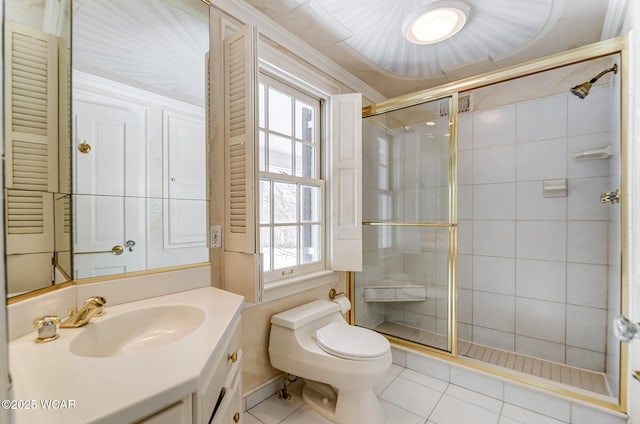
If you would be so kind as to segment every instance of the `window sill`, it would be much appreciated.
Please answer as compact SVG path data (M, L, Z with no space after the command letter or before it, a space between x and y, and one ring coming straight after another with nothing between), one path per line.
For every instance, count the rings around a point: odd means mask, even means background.
M267 302L298 293L324 285L339 282L340 272L329 270L318 271L265 284L262 302Z

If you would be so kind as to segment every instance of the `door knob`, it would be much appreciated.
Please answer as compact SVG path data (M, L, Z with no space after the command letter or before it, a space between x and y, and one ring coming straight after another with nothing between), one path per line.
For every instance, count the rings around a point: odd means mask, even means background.
M633 339L640 336L640 325L631 321L626 316L620 316L614 319L614 333L616 338L624 342L629 342Z
M85 139L82 143L78 145L78 149L81 153L86 154L88 154L91 150L91 145L87 144L86 141Z
M121 245L114 245L111 251L114 255L121 255L124 251L124 247Z

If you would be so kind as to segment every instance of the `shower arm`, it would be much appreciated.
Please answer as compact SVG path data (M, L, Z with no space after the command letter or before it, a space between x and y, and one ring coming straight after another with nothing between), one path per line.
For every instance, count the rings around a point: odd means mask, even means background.
M610 72L612 72L615 74L617 74L617 64L615 64L610 68L606 69L602 71L589 81L592 85L594 83L604 75Z

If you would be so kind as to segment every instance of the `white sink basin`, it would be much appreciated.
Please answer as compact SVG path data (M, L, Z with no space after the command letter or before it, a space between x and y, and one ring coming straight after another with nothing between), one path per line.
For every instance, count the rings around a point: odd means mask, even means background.
M197 307L185 305L160 305L127 312L111 318L106 315L103 321L94 320L80 330L72 330L82 332L72 340L69 348L71 352L79 356L92 357L111 357L127 355L150 350L173 342L191 333L201 325L205 317L204 311Z

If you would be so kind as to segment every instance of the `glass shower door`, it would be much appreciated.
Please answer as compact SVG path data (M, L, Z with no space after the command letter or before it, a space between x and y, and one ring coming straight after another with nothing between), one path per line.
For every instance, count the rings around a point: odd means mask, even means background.
M454 342L452 321L456 239L455 190L455 135L451 96L405 108L365 118L363 122L363 230L364 258L363 271L355 274L355 324L372 329L397 339L404 339L447 352L452 352Z

